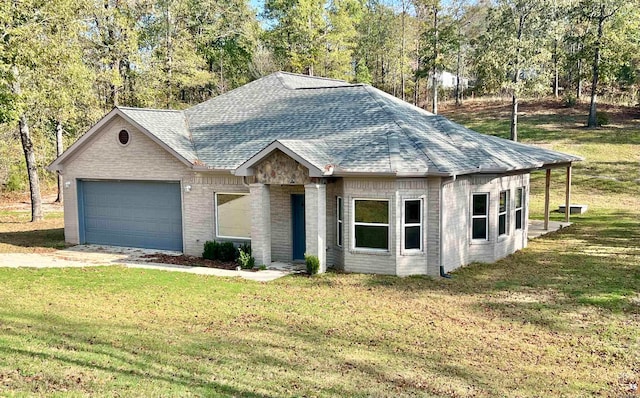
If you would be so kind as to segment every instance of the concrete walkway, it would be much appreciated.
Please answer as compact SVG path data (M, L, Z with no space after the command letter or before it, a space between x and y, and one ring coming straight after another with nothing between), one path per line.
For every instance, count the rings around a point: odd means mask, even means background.
M529 240L534 239L552 232L555 232L563 228L570 226L573 223L567 222L549 221L548 230L544 230L544 220L533 220L529 219L528 238Z
M292 273L292 270L282 269L270 269L259 271L238 271L213 268L166 264L155 263L144 261L143 256L158 253L177 255L181 253L175 252L97 245L80 245L49 253L0 253L0 267L22 268L20 267L37 268L84 267L112 265L120 265L131 268L150 269L226 277L237 277L260 282L267 282Z

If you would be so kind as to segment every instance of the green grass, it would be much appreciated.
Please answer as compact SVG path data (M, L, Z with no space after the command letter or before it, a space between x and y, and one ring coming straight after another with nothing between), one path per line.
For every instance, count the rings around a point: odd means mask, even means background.
M589 204L588 213L572 217L575 225L531 242L528 248L494 264L475 264L456 271L452 280L417 277L404 278L330 273L313 278L293 276L262 284L248 281L115 267L76 269L0 269L0 394L78 396L245 396L249 397L322 396L440 396L445 397L634 396L629 386L640 381L640 185L631 178L639 163L637 142L609 142L600 150L590 139L566 138L559 116L541 127L523 117L520 124L546 136L546 145L585 156L583 164L574 168L574 202ZM43 232L20 219L5 224L15 213L0 214L0 250L38 251L27 242L41 243L46 251L60 243L61 218L50 220ZM532 179L531 214L541 217L544 176L537 172ZM552 172L552 205L564 202L564 171ZM501 110L488 108L487 117Z

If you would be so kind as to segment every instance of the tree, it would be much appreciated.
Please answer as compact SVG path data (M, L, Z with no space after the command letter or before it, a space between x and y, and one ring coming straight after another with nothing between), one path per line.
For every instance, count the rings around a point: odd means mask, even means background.
M346 80L354 80L355 73L353 65L354 59L354 54L358 41L359 33L357 29L363 14L363 6L359 0L332 0L327 11L328 23L325 44L325 50L323 74L328 77Z
M265 5L265 17L274 23L267 33L267 40L274 53L276 59L285 70L313 75L315 67L319 65L321 56L323 52L324 36L326 32L326 25L324 17L324 1L320 0L266 0Z
M512 100L510 123L510 138L516 142L518 138L518 109L520 96L527 92L542 92L546 86L547 76L544 66L549 55L544 46L546 27L548 19L545 13L547 9L545 0L500 0L497 7L489 10L487 30L481 37L476 48L478 82L485 91L503 87L511 94Z
M598 126L596 115L597 105L597 93L600 76L601 51L602 51L605 23L619 11L623 4L620 0L615 0L611 1L607 0L597 1L587 0L580 3L582 12L582 16L595 25L597 31L593 48L593 55L591 64L592 74L590 104L587 126L590 128L594 128Z
M421 13L425 18L427 27L422 34L422 52L420 62L420 68L417 72L417 77L429 77L431 81L432 107L432 113L438 114L438 79L440 74L454 64L452 57L456 51L458 39L457 26L451 14L441 4L439 0L431 0L420 4L420 7L425 11Z

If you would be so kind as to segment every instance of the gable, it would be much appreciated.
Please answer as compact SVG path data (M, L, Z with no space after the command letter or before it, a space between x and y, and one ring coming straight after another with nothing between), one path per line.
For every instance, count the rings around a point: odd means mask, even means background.
M151 141L162 148L166 152L185 165L194 168L198 168L199 162L195 153L185 147L183 140L179 140L180 144L177 148L170 140L168 144L162 133L159 137L148 130L122 110L118 108L114 108L111 112L106 115L100 120L88 131L83 135L60 156L47 166L49 171L63 170L66 163L86 150L87 146L92 145L95 138L106 130L112 128L114 124L120 123L138 133L144 135Z
M83 143L82 147L70 154L64 161L62 172L85 178L118 178L122 177L146 179L155 178L165 178L169 175L179 176L190 169L187 166L142 132L136 127L121 117L116 115L98 129ZM130 140L125 146L118 141L118 134L122 130L129 132Z
M306 184L312 182L309 173L309 169L304 166L278 149L276 149L270 154L254 166L254 174L256 182L267 184L285 185L292 184Z

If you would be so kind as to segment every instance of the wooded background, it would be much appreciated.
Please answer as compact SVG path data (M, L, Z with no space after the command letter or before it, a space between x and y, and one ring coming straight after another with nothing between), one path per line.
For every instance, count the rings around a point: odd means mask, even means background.
M316 75L369 84L436 113L439 98L458 102L470 96L498 95L508 97L512 104L511 139L517 139L517 109L520 97L552 95L570 104L583 100L591 100L591 112L584 125L596 126L596 93L606 100L636 106L640 80L640 1L604 0L477 0L266 0L263 5L245 0L4 0L0 5L0 191L26 191L40 190L36 172L47 188L55 186L55 176L43 170L65 146L72 142L115 105L183 109L278 70ZM471 87L439 87L433 78L444 70L471 81Z

